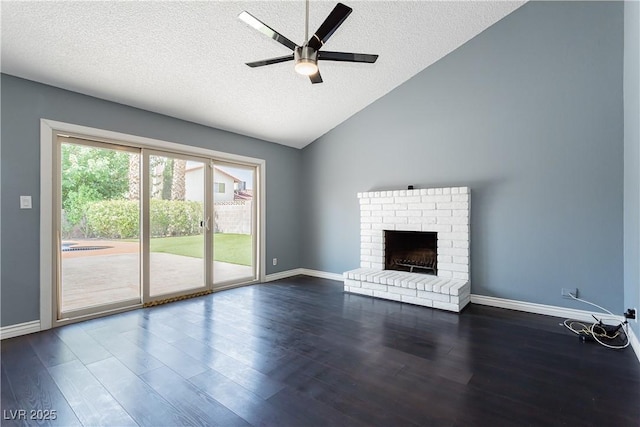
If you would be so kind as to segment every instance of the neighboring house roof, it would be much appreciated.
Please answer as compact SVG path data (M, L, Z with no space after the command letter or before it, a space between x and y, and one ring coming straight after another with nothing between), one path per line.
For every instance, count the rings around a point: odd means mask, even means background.
M221 169L214 165L214 169L220 173L225 175L229 177L235 182L242 182L244 181L240 179ZM203 168L204 165L201 163L197 163L189 166L185 169L185 172L188 172L196 170Z
M253 198L253 194L251 190L242 190L234 193L234 200L252 200Z
M214 169L223 174L228 176L228 177L232 178L234 182L242 182L244 181L240 179L221 169L215 166L214 165Z

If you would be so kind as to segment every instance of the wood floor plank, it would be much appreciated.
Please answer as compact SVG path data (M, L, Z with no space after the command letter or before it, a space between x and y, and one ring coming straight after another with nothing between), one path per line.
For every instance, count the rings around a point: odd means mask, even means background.
M242 386L246 389L265 399L276 393L284 387L284 385L261 372L216 349L194 339L190 338L175 343L176 347L189 354L209 367L224 375Z
M82 328L77 325L70 325L54 329L55 334L60 338L82 363L87 364L91 363L111 357L111 353L107 350L89 335Z
M313 377L299 384L292 386L292 389L318 401L319 401L345 415L359 420L369 425L389 425L418 426L413 421L405 418L395 410L397 409L389 405L379 406L374 403L367 400L367 396L358 396L345 389L340 385L337 386L328 384Z
M106 331L126 332L137 327L144 316L144 310L134 310L121 313L116 316L111 316L92 319L77 324L88 332L86 333L94 332L99 334L102 327Z
M208 345L204 342L198 340L191 337L188 337L175 343L173 345L181 351L209 367L218 370L234 369L239 367L248 366L242 362Z
M267 399L279 391L284 388L284 384L274 380L254 369L249 367L242 367L242 368L230 370L225 370L221 373L250 391L264 399Z
M5 372L5 367L0 364L0 407L2 410L2 417L0 423L3 426L18 426L22 424L21 420L16 419L14 415L18 412L19 407L12 389Z
M355 418L353 418L323 403L293 389L289 387L286 387L268 399L269 403L282 412L289 412L304 419L303 423L298 425L311 426L330 426L341 427L345 426L356 427L364 427L369 425Z
M566 424L559 414L552 413L543 407L536 406L528 402L519 402L477 390L469 389L464 392L460 401L464 406L465 410L458 415L455 426L479 426L496 425L513 426L525 424L535 426L573 425L575 424ZM602 426L614 425L619 426L625 424L593 424L591 419L583 419L581 423L575 425Z
M157 392L183 414L189 425L200 426L218 426L225 427L250 425L244 419L223 404L211 397L202 389L187 381L167 367L163 367L144 374L140 377Z
M214 370L210 370L190 379L192 383L217 401L224 405L252 425L257 426L292 426L307 425L306 419L298 416L290 411L282 411L259 396L251 392L222 374Z
M175 327L175 323L168 319L166 323L155 319L151 319L146 315L140 322L139 326L169 343L172 343L188 336L184 332Z
M186 426L191 425L190 420L157 393L148 385L115 358L109 358L86 366L91 372L137 423L144 426L160 426L169 425Z
M29 341L35 352L42 362L44 366L48 367L67 362L77 359L75 354L71 350L51 329L37 334L33 334L29 335Z
M138 426L135 422L122 407L96 379L80 361L75 360L70 362L49 367L48 371L83 425L90 426Z
M15 396L16 409L25 411L25 415L22 419L25 425L68 426L81 426L81 423L37 355L29 355L23 358L17 357L2 361L9 385Z
M121 334L122 337L127 339L136 344L139 348L152 355L161 362L178 373L184 378L189 378L205 371L209 368L208 367L182 352L177 348L154 335L142 328L138 328Z
M195 342L203 343L208 348L209 353L212 349L219 356L224 355L237 361L249 367L259 370L262 365L281 358L286 352L283 348L275 344L270 347L263 347L254 351L255 346L248 343L243 344L235 339L231 340L224 336L216 333L210 329L204 334L197 332L192 332L198 329L194 325L190 325L191 331L187 332L188 339L184 339L174 343L174 347L181 348L183 343L191 341L191 345Z
M3 361L18 358L22 358L36 354L29 342L30 335L26 335L2 340L0 343L0 365Z
M138 375L160 367L165 366L164 364L150 354L139 347L134 343L120 336L121 332L119 333L95 336L95 339L114 356L129 369L133 372Z

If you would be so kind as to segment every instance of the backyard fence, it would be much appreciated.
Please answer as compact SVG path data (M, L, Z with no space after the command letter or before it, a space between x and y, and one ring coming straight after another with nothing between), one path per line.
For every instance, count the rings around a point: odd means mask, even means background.
M252 230L252 201L248 200L238 200L234 201L219 202L214 204L215 219L214 230L217 233L251 234Z

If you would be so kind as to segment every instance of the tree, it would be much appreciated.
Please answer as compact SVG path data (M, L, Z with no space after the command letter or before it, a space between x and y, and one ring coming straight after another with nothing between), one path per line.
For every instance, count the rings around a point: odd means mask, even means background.
M173 165L173 172L171 190L171 200L185 200L186 191L185 180L186 164L186 160L179 159L175 159Z
M131 153L129 156L129 170L128 179L129 189L128 196L129 200L140 200L140 155Z
M170 158L164 158L164 162L162 168L162 185L161 200L171 200L172 190L173 175L173 171L174 159Z
M163 199L164 193L166 162L167 161L166 157L153 155L149 157L150 181L150 197L153 199Z
M93 201L108 200L124 198L129 189L128 175L129 165L129 154L120 151L66 143L61 145L61 163L62 171L61 175L62 205L68 224L72 227L80 225L84 215L86 204Z

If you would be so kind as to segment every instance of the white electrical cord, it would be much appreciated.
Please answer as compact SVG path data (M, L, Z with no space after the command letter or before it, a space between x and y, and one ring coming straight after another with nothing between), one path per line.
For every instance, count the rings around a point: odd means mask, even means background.
M624 345L615 346L602 342L599 337L615 338L619 335L618 331L614 337L609 337L606 330L600 326L602 319L596 319L597 321L588 327L584 324L578 321L566 319L563 323L566 328L578 335L587 333L598 343L605 347L613 349L622 349L628 347L630 343L628 332L628 322L626 321L619 323L619 330L622 329L625 335L626 341ZM568 295L573 299L595 307L611 315L614 320L618 320L612 312L598 305L583 299L577 297L570 293ZM582 329L578 330L573 328L573 324L578 324L582 326ZM598 327L604 331L604 333L600 332L596 332L595 327Z

